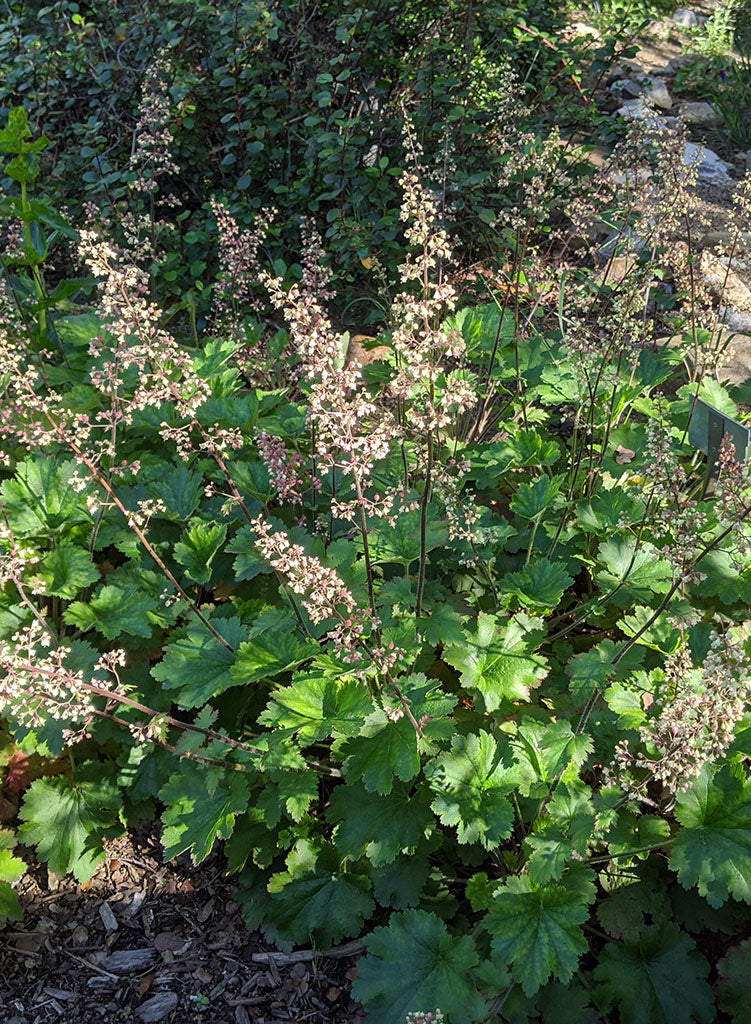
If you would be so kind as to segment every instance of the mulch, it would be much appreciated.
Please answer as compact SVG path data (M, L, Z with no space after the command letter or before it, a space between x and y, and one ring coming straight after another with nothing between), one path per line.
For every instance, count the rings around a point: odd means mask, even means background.
M87 884L57 877L35 863L17 887L25 918L0 926L0 1024L151 1024L269 1024L283 1022L323 1024L362 1024L365 1014L349 993L357 955L310 958L305 951L281 955L247 930L220 852L213 854L196 869L185 856L164 864L157 835L139 831L108 844L106 860Z

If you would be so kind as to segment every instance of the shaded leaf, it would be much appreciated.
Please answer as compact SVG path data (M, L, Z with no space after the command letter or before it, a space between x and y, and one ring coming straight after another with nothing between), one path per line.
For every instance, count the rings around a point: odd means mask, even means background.
M559 603L565 590L573 583L573 579L565 571L559 563L552 563L546 558L533 558L520 572L506 574L501 581L501 586L504 593L515 595L525 608L552 611Z
M711 990L704 980L708 972L708 964L696 951L694 941L671 922L646 928L635 943L608 943L600 954L600 962L594 973L597 984L595 994L599 1005L606 1010L618 1007L622 1024L689 1024L697 1020L709 1023L716 1019Z
M213 626L230 646L230 651L200 622L190 625L181 637L172 640L166 645L162 660L151 668L151 674L167 691L178 690L175 698L180 707L187 708L201 706L212 697L237 684L231 672L235 657L234 650L238 649L248 632L236 617L225 619L214 617L211 621Z
M88 550L64 538L58 545L47 552L36 569L35 575L43 581L45 594L71 600L84 588L98 581L100 577L99 571L93 563Z
M162 840L165 856L170 859L189 849L194 864L199 864L208 856L216 839L227 839L233 831L236 816L246 810L249 800L248 778L242 773L234 771L222 776L209 791L205 767L195 762L183 761L179 772L171 776L160 792L160 796L166 807L162 816L163 828Z
M449 934L445 923L435 915L421 910L410 910L391 916L389 927L378 927L364 939L368 955L357 963L359 974L353 985L353 996L364 1004L370 1024L392 1024L403 1021L409 1012L434 1010L439 1006L453 1024L469 1024L486 1013L486 1005L476 991L470 973L480 960L473 941L469 936L456 937Z
M194 521L184 533L182 539L175 545L174 554L176 561L184 567L187 575L198 584L206 584L211 576L211 562L223 544L226 536L226 525Z
M404 786L397 787L387 796L369 792L359 784L336 787L332 794L327 817L330 821L337 822L333 837L334 842L342 857L356 860L365 854L374 866L380 866L393 862L400 853L413 851L436 822L428 807L427 800L420 795L411 798Z
M588 904L594 900L595 890L590 878L590 872L580 872L574 877L567 876L560 884L538 886L527 876L511 878L497 890L483 923L492 937L492 949L501 961L512 966L514 976L521 984L526 995L531 996L552 976L564 982L569 981L577 969L579 958L589 947L581 927L589 915Z

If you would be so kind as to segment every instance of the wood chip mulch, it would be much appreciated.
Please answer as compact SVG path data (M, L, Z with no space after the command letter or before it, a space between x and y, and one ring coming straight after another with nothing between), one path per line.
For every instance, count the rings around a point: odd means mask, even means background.
M362 1007L350 998L350 983L356 975L357 943L341 948L339 956L306 957L305 952L268 956L268 947L259 936L248 932L220 854L214 854L196 869L186 857L164 864L156 836L137 834L109 843L106 860L89 883L80 886L72 878L58 879L42 865L33 865L18 887L25 919L0 926L0 1024L232 1024L275 1024L281 1022L321 1024L364 1024Z

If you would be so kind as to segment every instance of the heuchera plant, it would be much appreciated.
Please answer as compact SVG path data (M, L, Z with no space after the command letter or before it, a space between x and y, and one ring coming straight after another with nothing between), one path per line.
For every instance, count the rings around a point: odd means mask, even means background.
M313 224L304 226L300 279L290 287L269 270L261 242L273 210L247 235L216 198L221 266L212 332L197 345L180 343L150 296L151 237L126 249L93 219L75 233L45 201L27 197L42 139L32 143L24 112L15 108L0 141L22 193L2 209L20 223L3 275L0 362L4 472L0 490L0 705L14 745L70 761L69 773L35 780L24 794L17 837L54 870L87 880L103 857L105 839L158 812L166 856L188 852L199 864L220 839L249 924L275 943L327 947L364 935L354 990L374 1024L516 1020L682 1022L715 1019L714 996L694 933L731 924L751 897L751 790L748 731L751 484L726 437L712 494L705 492L703 459L687 442L696 389L730 416L739 414L730 393L711 378L721 345L711 309L695 297L664 312L686 340L672 349L652 343L662 307L654 261L670 247L677 277L694 259L673 240L691 216L691 171L651 176L635 172L637 157L683 168L681 149L646 120L624 146L626 173L592 181L560 236L564 249L586 244L586 224L606 205L647 242L621 282L544 261L537 242L553 162L566 173L555 143L530 142L518 206L507 213L511 272L486 305L461 307L441 202L423 184L420 150L407 125L401 215L407 244L378 359L361 368L326 313L332 275ZM70 309L45 283L41 269L48 247L68 235L97 292L86 308ZM0 835L0 914L20 914L11 884L23 868L8 830ZM734 1013L733 981L739 966L730 962L719 998ZM152 169L161 167L156 131L149 152ZM747 214L751 178L738 201Z

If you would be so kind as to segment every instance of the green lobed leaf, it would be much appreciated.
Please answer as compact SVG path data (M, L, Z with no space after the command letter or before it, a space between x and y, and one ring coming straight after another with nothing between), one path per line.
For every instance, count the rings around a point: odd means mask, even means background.
M344 758L344 773L348 780L353 782L361 779L368 791L386 794L391 792L395 777L407 782L418 773L420 766L417 735L411 722L404 714L395 721L391 720L383 710L379 709L371 714L358 735L340 748L340 753Z
M200 622L193 623L177 638L172 640L165 646L162 660L151 668L151 675L168 691L178 690L175 699L182 709L201 706L214 696L237 684L231 672L235 657L234 651L239 648L248 631L236 616L226 620L216 616L210 620L212 625L230 646L230 651Z
M227 545L226 551L237 555L233 563L234 574L238 581L251 580L257 576L269 571L268 563L260 553L256 543L255 537L248 524L236 533Z
M597 918L604 929L616 939L623 939L629 943L636 943L646 926L646 918L651 916L654 922L670 911L665 893L657 891L646 881L633 880L618 887L604 900L597 906Z
M487 849L493 849L511 834L514 818L513 808L506 796L515 788L516 780L514 771L502 763L500 751L494 738L482 730L477 734L453 737L451 750L426 765L425 774L431 788L436 795L431 806L444 825L457 826L458 841L463 844L479 842Z
M592 749L593 743L591 736L574 734L570 722L564 720L560 721L541 722L529 719L522 723L512 744L519 771L519 789L525 795L541 798L547 795L550 785L560 777L560 781L567 782L577 778L579 769Z
M17 894L10 883L17 881L26 872L26 866L23 860L14 856L11 851L15 845L15 838L11 832L0 828L0 922L4 919L19 920L23 917Z
M100 573L94 564L88 550L64 538L57 546L46 552L36 569L35 575L43 582L44 594L69 600L73 598L84 588L100 580Z
M546 510L552 506L566 478L562 475L551 477L543 474L531 484L522 484L518 487L515 495L510 504L511 509L520 519L533 520L541 517Z
M2 503L11 528L17 537L40 535L49 537L69 529L77 523L91 523L91 517L87 509L85 495L76 491L70 482L77 467L74 462L60 462L54 457L33 456L18 465L13 479L3 481L0 487Z
M711 990L704 979L708 972L708 964L696 951L694 941L671 922L645 928L636 942L608 943L600 954L600 961L594 972L597 984L594 994L598 1003L606 1012L617 1006L622 1024L690 1024L695 1021L710 1022L716 1019Z
M407 568L414 561L419 558L421 553L420 534L420 509L401 512L393 526L389 525L385 528L370 531L368 535L371 559L374 564L382 563L399 564ZM446 527L435 519L429 519L426 532L426 553L445 543Z
M580 502L577 506L577 521L580 527L587 532L606 535L617 530L624 518L628 520L637 518L644 513L633 496L620 486L594 496L589 502Z
M560 827L547 822L537 826L536 831L525 838L525 843L532 851L527 863L530 878L536 885L542 885L560 878L564 873L567 862L571 860L573 855L573 844Z
M483 923L492 937L492 949L501 961L511 966L526 995L531 996L552 976L566 983L574 976L580 956L589 948L581 926L589 916L588 904L594 900L595 890L590 878L591 872L579 872L574 876L567 876L558 884L538 886L527 876L513 877L497 889Z
M676 804L675 816L681 826L673 841L670 864L684 887L696 886L712 907L718 907L730 896L751 904L751 781L739 778L730 767L705 766L689 790L679 795Z
M574 581L565 571L559 563L552 563L546 558L538 557L531 560L521 571L507 574L501 579L501 588L504 593L515 595L524 608L549 612L557 607L565 591Z
M374 909L369 880L364 874L343 870L338 853L329 845L317 850L312 844L303 843L309 850L308 854L296 860L292 853L288 861L291 870L272 876L268 886L270 895L269 912L273 923L280 937L302 944L311 944L320 949L325 949L344 938L358 935Z
M194 864L200 864L210 853L216 839L227 839L232 833L236 817L247 809L250 795L247 776L237 770L224 774L210 786L205 767L193 761L183 761L179 773L172 775L160 791L160 797L166 807L162 817L163 829L162 840L165 856L170 859L189 849Z
M733 1024L751 1024L751 1000L749 1000L749 978L751 978L751 939L747 939L738 946L732 947L718 965L719 982L717 988L719 1008L732 1018Z
M588 699L594 691L605 687L609 678L614 675L616 670L612 662L617 649L613 641L606 640L590 650L574 657L567 666L566 671L570 678L570 689L573 695L580 699Z
M609 829L604 838L608 844L610 854L617 856L622 856L630 851L664 844L670 839L670 824L665 820L655 815L647 814L638 815L626 810L621 810L614 826Z
M250 632L250 638L239 646L231 673L234 685L247 684L275 676L292 669L313 657L319 649L316 642L302 636L292 614L275 609L259 617Z
M154 627L148 614L158 608L159 604L158 600L135 583L122 581L114 584L105 584L100 587L88 602L78 601L74 602L65 610L64 617L66 623L77 626L83 630L95 629L108 639L115 639L124 634L135 636L150 637Z
M371 869L371 877L375 897L380 906L402 910L420 903L422 892L429 875L431 865L428 856L429 850L418 847L417 851L411 855L399 855L390 863Z
M669 565L651 544L644 544L637 550L632 540L614 539L603 543L599 548L598 560L606 567L596 573L596 581L602 589L609 592L619 588L610 599L617 607L633 607L634 603L646 603L657 594L664 594L669 590L671 582L671 571Z
M93 764L82 767L74 783L64 776L36 779L26 793L19 815L23 822L19 829L19 839L25 844L35 846L40 859L46 862L52 871L61 876L72 872L79 882L85 882L92 876L98 863L104 859L102 839L105 834L119 834L123 831L116 823L121 801L118 789L108 777L101 775L101 766Z
M461 645L463 637L462 628L465 618L447 604L442 603L436 605L421 624L421 630L429 644L436 646L440 643L445 647Z
M185 463L180 462L176 465L162 464L156 478L147 483L149 494L164 501L168 514L181 521L188 520L203 498L204 486L202 473L189 469Z
M334 842L342 857L356 860L365 855L376 868L393 862L399 854L412 852L436 823L421 790L417 795L410 797L408 788L402 785L393 789L388 796L369 792L359 784L336 787L331 795L327 818L336 824L333 836Z
M366 684L351 678L334 678L320 672L312 672L304 674L296 674L292 685L275 690L266 708L258 718L261 723L275 729L288 730L298 735L300 743L304 746L332 736L337 737L355 735L362 727L366 718L373 710L373 701L368 692Z
M471 973L480 960L473 941L469 936L457 937L449 934L445 923L434 914L421 910L408 910L402 913L392 914L388 927L378 927L364 939L368 955L358 962L358 975L353 986L353 996L364 1004L370 1024L393 1024L404 1021L409 1012L434 1010L439 1006L452 1024L470 1024L487 1012L485 1002L476 992Z
M227 529L225 524L205 523L196 519L190 523L181 540L174 546L174 556L177 562L184 567L187 575L195 582L201 584L207 583L211 576L211 562L225 541Z
M348 781L362 780L367 790L386 794L390 792L395 777L405 782L415 777L420 767L420 749L415 728L396 695L389 694L382 697L382 706L377 708L369 715L358 736L340 745L336 751L344 758L344 771ZM447 717L455 705L455 699L443 693L434 681L418 673L400 681L400 691L408 704L413 718L422 724L421 746L423 750L429 750L431 741L453 730L450 721Z
M488 712L496 710L503 702L528 699L530 688L537 686L547 673L547 662L541 655L534 653L545 633L538 627L538 621L519 614L509 621L482 611L477 618L477 629L475 633L465 632L465 642L460 646L453 646L444 651L443 659L461 672L461 682L466 689L478 691Z

